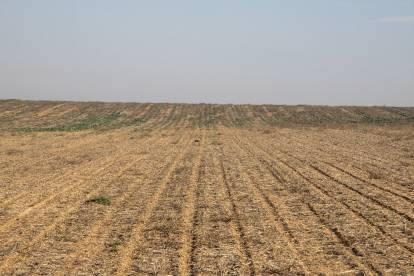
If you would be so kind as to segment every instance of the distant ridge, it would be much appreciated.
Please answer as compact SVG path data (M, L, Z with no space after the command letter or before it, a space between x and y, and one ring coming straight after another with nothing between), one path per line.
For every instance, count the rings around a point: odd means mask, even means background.
M294 106L280 105L186 104L154 103L117 103L95 102L35 101L9 100L0 100L0 129L4 131L46 132L57 131L73 131L90 130L105 131L125 127L132 127L135 131L146 130L151 130L168 127L181 128L197 128L223 126L227 127L282 126L306 125L313 126L344 124L397 124L414 122L414 107L399 107L377 106L370 107L356 106L321 106L299 105Z

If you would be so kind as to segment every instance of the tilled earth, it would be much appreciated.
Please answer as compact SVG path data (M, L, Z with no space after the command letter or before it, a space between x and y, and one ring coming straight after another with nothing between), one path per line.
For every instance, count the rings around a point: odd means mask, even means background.
M100 134L87 131L51 133L0 134L0 275L414 275L414 139L411 127L354 129L298 128L229 128L221 126L213 128L184 128L164 127L145 134L133 131L128 127ZM99 197L110 199L111 204L100 204Z

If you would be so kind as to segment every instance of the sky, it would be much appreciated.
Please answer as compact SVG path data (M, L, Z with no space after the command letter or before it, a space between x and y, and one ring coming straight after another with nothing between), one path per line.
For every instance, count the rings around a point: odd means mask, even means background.
M159 0L155 1L61 0L0 0L0 99L84 101L254 104L361 105L414 106L414 0L279 0L173 1Z

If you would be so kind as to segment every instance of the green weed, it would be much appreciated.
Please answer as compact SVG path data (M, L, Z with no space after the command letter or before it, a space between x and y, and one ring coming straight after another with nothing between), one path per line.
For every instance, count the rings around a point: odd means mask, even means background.
M104 205L108 205L111 204L111 200L104 196L100 196L100 197L90 199L85 202L87 203L91 203L91 202Z

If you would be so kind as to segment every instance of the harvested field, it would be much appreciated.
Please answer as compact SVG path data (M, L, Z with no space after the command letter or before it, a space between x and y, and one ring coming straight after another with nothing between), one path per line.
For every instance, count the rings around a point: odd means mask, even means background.
M374 107L258 106L166 104L39 102L9 100L0 102L0 269L0 275L414 275L414 108Z

